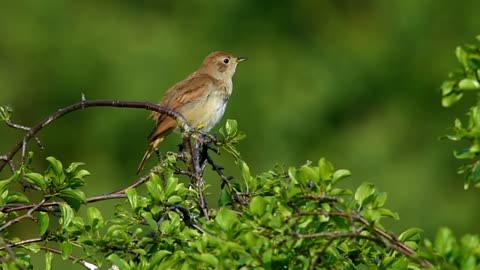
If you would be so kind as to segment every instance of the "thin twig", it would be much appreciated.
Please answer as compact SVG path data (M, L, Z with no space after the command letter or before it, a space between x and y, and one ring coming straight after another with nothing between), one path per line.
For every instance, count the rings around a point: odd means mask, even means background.
M147 174L141 177L131 185L127 187L117 191L108 194L120 194L125 193L126 190L132 188L134 188L141 185L149 180L151 175L150 173Z
M14 261L16 260L16 256L11 247L9 246L8 245L3 238L0 238L0 239L2 243L2 249L8 250L7 251L9 255L8 257L4 257L0 258L0 262L9 262Z
M194 228L203 233L207 233L204 229L193 220L191 216L190 211L186 208L182 206L178 205L170 206L168 210L175 210L181 213L182 215L182 219L185 223L188 226Z
M5 123L10 127L21 130L29 132L31 128L29 127L28 127L14 123L10 120L5 120ZM37 136L33 136L37 144L41 150L42 152L44 149L44 148L40 140Z
M37 204L33 207L25 214L16 218L10 220L0 227L0 232L4 230L14 224L17 223L23 219L27 218L34 219L34 218L32 215L32 213L42 206L45 203L46 199L44 199L39 203Z
M90 270L98 270L99 268L98 266L88 262L82 259L76 257L72 255L71 255L67 258L73 261L75 263L77 263L81 265ZM54 248L43 246L41 246L40 249L44 250L61 255L62 255L62 251L59 250Z
M12 172L15 172L16 171L15 166L12 160L8 160L8 159L7 155L4 155L0 156L0 161L2 161L9 164L9 166Z
M17 246L24 245L28 244L41 242L45 240L41 238L31 238L33 239L29 239L16 242L10 243L5 246L0 247L0 250L3 250L8 248L12 248Z

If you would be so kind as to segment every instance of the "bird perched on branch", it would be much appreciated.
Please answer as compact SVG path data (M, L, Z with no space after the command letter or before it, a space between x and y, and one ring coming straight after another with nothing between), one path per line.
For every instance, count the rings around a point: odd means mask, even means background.
M180 113L184 116L190 126L197 129L208 132L219 122L223 115L233 88L232 79L238 63L245 60L245 57L236 57L229 53L218 51L210 54L205 58L199 69L191 74L185 79L172 86L166 93L160 101L159 105L171 109ZM166 115L156 112L152 112L151 116L156 122L156 126L149 136L150 144L141 161L136 174L143 170L145 163L150 157L153 152L164 139L168 135L177 128L177 122L172 118Z

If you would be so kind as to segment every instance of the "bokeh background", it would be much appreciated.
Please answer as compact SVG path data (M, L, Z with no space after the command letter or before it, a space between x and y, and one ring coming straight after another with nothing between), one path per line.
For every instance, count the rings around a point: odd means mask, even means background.
M478 190L463 191L463 178L455 173L459 163L451 154L456 145L439 139L471 103L467 99L449 110L441 108L439 86L448 73L457 66L453 51L457 45L471 41L480 31L478 16L480 1L401 0L271 1L218 0L214 1L100 1L26 0L22 1L4 1L0 6L0 105L10 105L15 109L13 120L23 125L32 125L58 109L80 100L82 92L89 99L116 99L158 102L165 90L197 68L207 53L216 50L225 50L250 59L238 67L234 80L234 92L224 118L238 119L239 127L249 135L238 147L255 174L277 165L301 165L307 160L315 161L325 156L338 168L349 168L354 176L343 185L354 187L365 181L371 182L390 196L386 206L400 213L400 220L386 223L396 234L409 227L423 228L427 237L433 237L439 226L450 226L458 236L465 233L480 233L478 209L480 198ZM67 115L41 132L40 137L46 149L42 154L33 143L30 149L36 151L37 161L52 155L65 162L84 161L92 175L87 182L86 195L96 195L121 188L134 181L136 168L147 145L146 138L153 126L144 110L94 108ZM22 136L21 132L0 126L0 153L6 153ZM224 155L216 159L233 175L239 174L230 157ZM210 200L215 206L219 179L210 173L207 181L212 185ZM175 151L180 136L171 136L162 149ZM113 203L95 206L111 212ZM46 164L38 161L39 169Z

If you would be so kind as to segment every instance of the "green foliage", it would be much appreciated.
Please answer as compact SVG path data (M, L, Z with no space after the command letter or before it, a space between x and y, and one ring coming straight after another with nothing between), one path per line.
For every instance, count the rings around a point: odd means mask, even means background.
M473 249L476 241L463 239L460 254L450 255L454 244L447 248L441 243L456 240L449 236L439 237L433 245L428 241L424 250L419 229L408 229L397 238L383 229L382 222L384 218L399 218L396 213L385 207L387 196L370 183L363 183L355 191L341 187L341 183L351 175L348 170L334 168L333 164L323 158L316 163L309 162L299 167L277 168L253 176L247 163L241 159L235 146L245 135L237 129L237 122L229 120L215 144L232 156L241 171L242 180L226 185L218 207L211 208L207 217L202 216L199 193L205 191L195 189L181 181L177 174L181 161L171 153L160 164L145 184L146 190L129 188L113 197L105 195L104 199L122 198L121 202L116 205L113 218L107 218L95 207L87 204L84 216L77 211L88 201L81 190L84 184L83 178L90 174L80 167L81 163L72 163L66 170L62 163L53 157L47 157L47 169L41 173L31 168L32 154L23 166L10 178L0 182L3 192L7 194L2 205L7 210L12 202L27 204L26 196L17 194L15 201L9 197L11 186L25 181L29 189L40 192L44 199L27 207L38 225L38 240L23 244L21 237L0 230L4 242L15 255L12 260L3 262L3 268L31 267L30 255L44 249L46 269L51 268L55 252L64 260L71 259L78 262L75 252L96 265L115 265L120 269L328 269L356 269L361 266L370 269L417 269L427 266L427 262L414 254L418 250L422 256L436 262L437 266L475 264L478 256ZM1 228L12 226L11 220L25 218L16 211L10 211L0 219ZM9 257L9 249L0 249L0 256Z
M441 85L442 95L442 106L449 107L456 103L463 97L466 92L476 91L480 90L480 36L477 36L477 42L473 44L468 44L457 47L456 52L457 59L460 64L460 69L449 74L449 78ZM478 105L480 101L480 97L477 92L477 104L469 109L467 116L467 120L463 122L457 118L455 121L453 129L454 134L445 137L453 141L464 141L469 145L454 152L455 158L462 160L472 160L474 161L460 167L457 172L465 175L465 181L464 186L466 190L471 184L476 187L480 187L480 164L477 157L480 152L480 113Z
M480 262L480 240L478 235L473 235L469 234L465 235L459 240L456 239L452 231L447 228L440 228L433 242L426 240L424 252L439 265L442 265L442 269L478 269Z

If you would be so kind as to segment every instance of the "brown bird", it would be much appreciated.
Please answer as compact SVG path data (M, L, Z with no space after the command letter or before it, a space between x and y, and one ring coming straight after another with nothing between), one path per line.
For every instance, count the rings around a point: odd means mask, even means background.
M184 80L179 82L170 88L163 97L159 104L160 105L176 111L183 115L191 127L208 132L219 122L223 115L233 88L232 79L238 63L245 60L245 57L237 57L225 52L218 51L210 54L205 58L199 69L191 74ZM141 161L136 174L143 170L145 163L150 157L153 152L164 139L168 135L177 128L177 122L172 118L166 115L156 112L152 112L151 116L156 122L156 126L148 138L150 144Z

